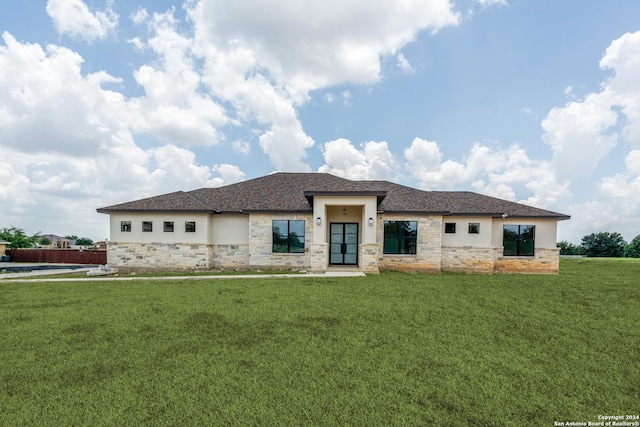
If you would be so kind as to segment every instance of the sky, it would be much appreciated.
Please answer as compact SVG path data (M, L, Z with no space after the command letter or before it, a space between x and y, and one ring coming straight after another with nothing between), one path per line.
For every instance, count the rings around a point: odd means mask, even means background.
M30 234L77 235L99 241L109 237L108 216L96 213L97 208L175 191L226 185L276 172L325 172L352 179L387 180L425 190L473 191L570 215L572 220L559 222L558 239L578 244L584 235L603 231L620 233L628 242L640 233L640 2L636 0L287 0L20 0L0 4L0 228L15 226Z

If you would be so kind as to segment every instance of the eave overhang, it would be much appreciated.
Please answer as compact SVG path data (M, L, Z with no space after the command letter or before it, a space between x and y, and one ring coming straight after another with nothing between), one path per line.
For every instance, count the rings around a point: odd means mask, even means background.
M377 206L379 206L385 198L387 194L387 191L304 191L304 195L307 200L312 207L314 197L319 196L330 197L334 196L339 197L376 197L377 202Z

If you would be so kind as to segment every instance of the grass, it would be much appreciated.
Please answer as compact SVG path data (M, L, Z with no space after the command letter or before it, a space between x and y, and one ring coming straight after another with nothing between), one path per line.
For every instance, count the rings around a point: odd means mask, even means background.
M597 421L597 415L637 414L640 410L640 263L562 259L560 275L433 275L390 273L360 278L287 278L186 281L93 282L29 283L0 283L0 425L423 425L494 426L553 425L554 421Z
M305 274L299 270L270 269L264 270L251 270L230 269L226 270L191 270L169 271L153 272L155 271L143 272L137 272L117 273L108 277L151 277L155 278L162 277L187 277L210 276L227 276L250 275L271 275L280 274L284 275L297 274ZM21 280L36 280L56 278L69 279L80 278L87 279L104 280L104 276L88 276L86 271L78 272L73 271L67 273L33 276L24 276ZM8 273L12 273L3 269L0 273L0 280L6 279L1 274Z

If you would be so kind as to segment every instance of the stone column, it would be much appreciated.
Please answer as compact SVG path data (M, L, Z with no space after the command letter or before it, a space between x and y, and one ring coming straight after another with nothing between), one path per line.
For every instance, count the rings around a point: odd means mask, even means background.
M367 274L379 274L378 262L379 246L376 242L371 244L360 244L360 266L362 271Z
M329 246L328 243L310 243L310 262L311 266L310 268L311 272L316 273L321 273L326 271L328 264L328 250Z

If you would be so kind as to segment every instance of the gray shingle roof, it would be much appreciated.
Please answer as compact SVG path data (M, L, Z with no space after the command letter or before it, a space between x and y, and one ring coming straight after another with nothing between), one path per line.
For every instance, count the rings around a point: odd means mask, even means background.
M445 215L461 215L498 216L506 214L512 217L530 217L568 219L566 215L500 199L471 192L441 191L424 191L386 181L354 181L323 173L278 173L217 188L204 188L188 192L181 191L97 209L101 213L124 212L206 212L217 213L240 212L312 212L312 197L319 195L370 195L378 197L379 211L401 213L437 213Z

